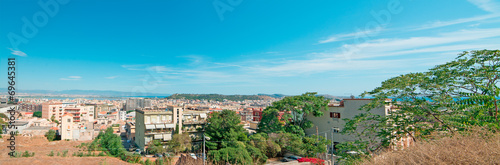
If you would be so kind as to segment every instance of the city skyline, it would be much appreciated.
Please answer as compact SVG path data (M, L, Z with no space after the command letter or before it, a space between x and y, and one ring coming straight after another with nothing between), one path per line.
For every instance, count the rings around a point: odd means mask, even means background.
M422 72L436 65L450 61L463 51L479 49L497 49L500 45L500 3L496 1L481 0L441 1L421 1L399 0L354 2L317 2L313 3L281 2L232 1L242 3L230 4L225 1L209 1L193 4L183 1L169 1L153 3L140 3L136 1L39 1L43 4L56 4L57 8L26 1L1 0L0 13L3 24L0 29L2 35L0 52L6 56L17 57L16 88L20 90L107 90L142 93L172 93L272 94L298 95L309 91L339 96L356 95L374 88L388 78L411 72ZM2 66L6 67L6 60L2 60ZM1 80L6 82L8 78L4 76Z

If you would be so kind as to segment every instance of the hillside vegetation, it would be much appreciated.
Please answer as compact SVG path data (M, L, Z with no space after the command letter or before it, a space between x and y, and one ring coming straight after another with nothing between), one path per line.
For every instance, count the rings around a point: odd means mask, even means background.
M390 165L395 164L405 165L424 164L500 164L500 134L477 128L473 129L475 130L452 136L435 136L435 140L419 142L415 145L405 150L391 152L387 152L367 160L360 164Z

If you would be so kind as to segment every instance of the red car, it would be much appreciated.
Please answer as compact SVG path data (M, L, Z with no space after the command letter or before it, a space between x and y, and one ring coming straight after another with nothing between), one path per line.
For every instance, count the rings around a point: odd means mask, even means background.
M298 162L309 162L313 164L324 165L324 163L325 161L321 159L317 158L311 158L306 157L298 159L297 158Z

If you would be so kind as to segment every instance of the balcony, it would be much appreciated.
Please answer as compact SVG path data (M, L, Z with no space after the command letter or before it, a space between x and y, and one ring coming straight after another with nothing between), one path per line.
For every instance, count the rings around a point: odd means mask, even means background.
M182 121L184 125L197 124L205 124L206 122L206 120L196 120L192 119L194 120L184 120Z

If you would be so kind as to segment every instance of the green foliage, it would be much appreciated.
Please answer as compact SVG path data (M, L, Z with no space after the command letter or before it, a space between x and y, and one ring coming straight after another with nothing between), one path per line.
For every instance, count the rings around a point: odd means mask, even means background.
M162 143L160 143L162 142L158 140L154 140L152 141L148 144L148 148L147 149L150 154L154 154L158 153L161 154L167 151L166 150L165 148L164 148Z
M62 157L66 157L68 153L68 150L64 150L62 154Z
M55 115L52 115L50 120L53 121L55 121Z
M316 96L317 93L313 92L309 92L298 96L294 96L286 97L279 101L275 102L270 106L265 109L263 113L263 118L259 126L260 132L269 133L277 131L285 130L285 131L303 136L305 135L304 130L313 126L312 122L308 121L307 118L308 115L312 115L316 117L320 117L327 108L328 104L328 100L321 96ZM276 111L283 113L282 119L278 123L278 114ZM282 128L280 123L284 123Z
M322 136L318 136L314 135L310 137L304 137L302 138L303 144L301 148L305 152L304 155L308 157L316 157L317 155L318 154L325 153L327 150L326 146L330 144L331 142L323 137Z
M33 116L36 117L41 118L42 116L42 112L41 111L37 111L33 113Z
M53 155L54 157L54 153L51 149L51 152L47 155L50 156L52 157Z
M191 148L192 146L191 139L187 133L183 133L185 134L174 134L172 138L169 142L168 149L169 151L174 153L177 154L180 152L186 151L186 150Z
M500 124L498 120L498 99L500 91L497 85L499 81L500 50L477 50L479 51L464 52L452 61L435 67L426 72L418 73L411 73L388 79L372 91L363 93L362 97L369 95L375 98L372 102L361 108L366 111L383 106L389 105L387 99L392 100L392 109L387 116L379 116L368 113L359 115L352 119L346 121L346 126L342 133L358 136L356 141L338 145L345 150L358 151L365 155L369 155L376 151L386 148L391 145L393 141L406 137L412 138L415 142L419 139L426 139L434 132L454 134L455 132L467 130L472 126L484 126L494 129L500 128Z
M232 146L228 147L227 147L217 150L210 150L208 153L208 158L214 162L216 164L224 164L228 163L233 164L253 164L253 160L248 152L245 148L245 145L241 142L236 142L238 143Z
M206 126L206 130L205 135L210 138L210 141L206 142L207 147L211 150L216 150L227 147L235 146L237 141L246 141L247 139L246 131L240 123L240 116L236 114L236 112L229 110L224 110L221 112L213 112L207 120L209 124ZM215 141L217 142L210 142Z
M278 119L279 113L280 112L276 109L268 107L262 113L262 118L258 125L258 129L257 132L264 133L270 133L277 132L281 132L285 130L283 124L284 126L284 122L280 121L279 117Z
M198 100L204 100L223 101L224 99L229 100L235 101L254 100L262 100L262 97L255 95L229 95L211 94L174 94L166 98L171 99L179 99Z
M54 140L56 137L56 131L55 131L51 129L45 134L45 138L46 137L48 141L54 141Z
M4 113L0 113L0 118L4 119L8 119L8 118Z
M35 153L33 152L30 153L29 151L26 151L22 153L22 157L34 157Z
M152 163L148 158L144 163L144 165L152 165Z

